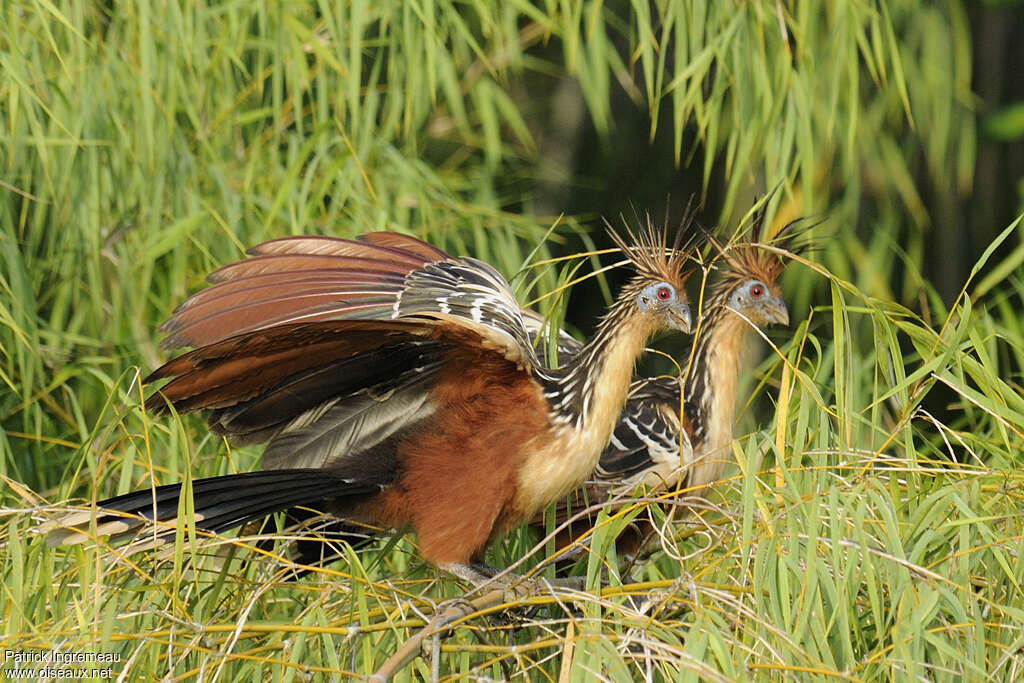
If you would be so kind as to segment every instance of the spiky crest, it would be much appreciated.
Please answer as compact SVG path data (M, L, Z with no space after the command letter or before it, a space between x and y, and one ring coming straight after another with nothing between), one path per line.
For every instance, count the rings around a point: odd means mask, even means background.
M714 235L708 235L708 240L718 252L718 257L724 260L726 266L723 270L722 278L716 290L720 291L726 289L740 281L745 281L752 278L760 280L771 288L775 288L778 278L785 268L786 262L782 255L775 251L763 248L765 244L793 253L799 253L807 244L797 241L798 229L809 227L807 218L801 217L786 223L772 235L766 234L766 212L770 195L764 200L753 214L748 228L741 230L735 239L742 240L744 231L748 233L744 241L735 241L723 245Z
M669 247L667 225L658 229L648 213L643 224L637 231L630 229L624 218L626 240L606 221L606 229L613 242L632 264L639 278L667 281L680 291L693 270L684 268L695 248L695 236L690 229L693 222L693 212L688 209L675 233L671 247ZM684 240L686 233L691 236Z

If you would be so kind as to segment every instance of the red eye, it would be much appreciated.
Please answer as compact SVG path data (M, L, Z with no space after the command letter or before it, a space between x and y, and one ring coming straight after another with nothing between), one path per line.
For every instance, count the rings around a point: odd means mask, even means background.
M671 296L671 292L670 288L666 286L662 286L657 289L656 292L658 299L663 301L668 300Z
M750 287L750 293L752 297L757 298L761 297L764 292L764 288L759 284L755 284Z

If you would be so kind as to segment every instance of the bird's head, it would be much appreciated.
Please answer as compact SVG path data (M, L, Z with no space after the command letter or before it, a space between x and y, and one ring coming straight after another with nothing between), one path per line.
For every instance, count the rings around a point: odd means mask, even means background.
M725 263L720 280L715 289L722 294L725 305L759 327L765 327L772 324L789 325L789 313L778 283L779 278L787 263L776 249L797 252L804 245L794 245L794 239L797 226L803 223L803 219L798 219L785 225L772 236L765 235L765 201L754 215L747 242L723 246L712 237L712 241Z
M764 327L772 324L789 325L789 313L779 287L774 284L770 286L762 280L757 278L751 278L736 284L725 305L741 314L758 327Z
M646 323L652 333L665 329L673 329L686 333L692 330L692 317L684 283L694 270L689 266L691 256L697 245L693 238L684 242L683 237L689 227L690 219L684 219L684 223L677 232L673 244L669 246L666 230L656 230L648 217L645 227L636 233L628 232L626 241L608 225L608 231L612 239L634 267L637 273L625 289L623 302L630 307L631 314Z

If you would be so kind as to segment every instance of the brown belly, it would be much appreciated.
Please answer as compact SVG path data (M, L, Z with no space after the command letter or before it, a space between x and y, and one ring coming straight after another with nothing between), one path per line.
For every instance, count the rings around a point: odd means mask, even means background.
M517 510L515 504L523 479L520 472L529 452L550 440L546 404L538 386L512 364L503 360L483 364L478 357L473 365L452 363L461 370L447 372L433 388L432 400L438 409L412 432L404 435L396 448L400 474L396 483L351 511L351 515L370 523L393 528L410 527L416 532L423 557L435 565L464 564L481 556L488 544L525 520L526 511Z

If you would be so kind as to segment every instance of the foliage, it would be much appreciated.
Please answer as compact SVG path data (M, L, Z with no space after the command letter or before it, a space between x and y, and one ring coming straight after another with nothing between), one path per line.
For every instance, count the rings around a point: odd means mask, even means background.
M763 364L734 449L739 466L700 513L667 526L651 559L622 576L608 537L621 518L608 519L583 567L590 591L537 594L501 620L477 615L459 626L435 662L442 674L536 679L784 677L979 679L1020 677L1024 617L1021 502L1024 256L1019 221L1002 233L951 306L922 277L919 265L934 193L970 191L975 152L967 18L959 2L552 2L268 2L95 4L5 3L0 38L0 383L0 441L3 647L119 652L135 678L291 678L371 674L458 583L418 564L412 537L389 541L293 582L283 548L256 548L253 537L183 539L168 553L126 556L105 544L52 549L32 529L65 507L150 485L255 468L259 449L235 449L208 436L199 419L150 421L141 409L140 375L159 364L154 326L212 270L264 238L303 233L350 235L383 228L412 232L452 251L485 258L515 280L520 296L562 324L567 297L547 295L595 266L593 258L550 259L601 240L591 222L537 211L537 189L559 173L547 125L561 114L560 85L573 83L603 144L619 134L623 96L649 115L650 127L639 144L668 140L680 164L697 163L705 190L722 197L720 221L737 223L753 193L782 184L773 208L778 223L796 214L827 213L815 250L783 283L796 321ZM492 551L495 565L510 566L536 545L521 531ZM628 594L655 600L648 615L638 615ZM776 399L775 417L759 420L767 394ZM663 517L662 507L640 505L628 513ZM598 588L603 566L613 585Z

